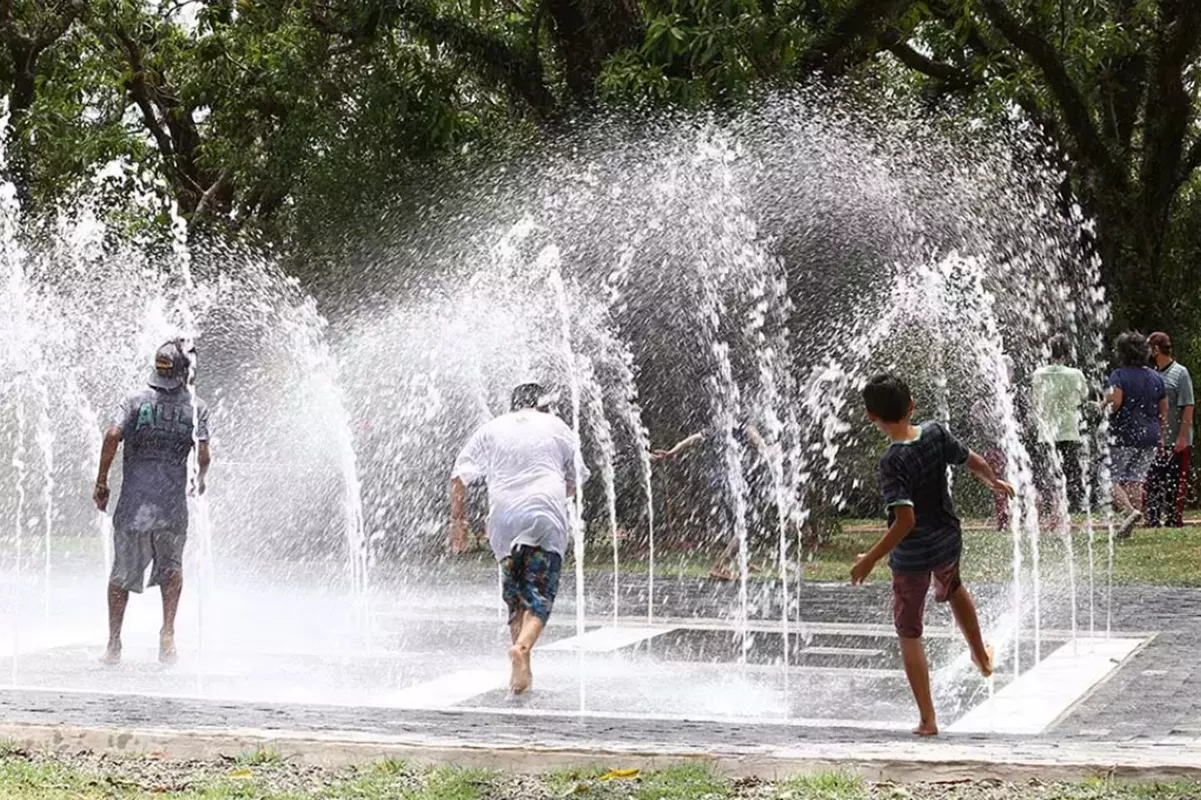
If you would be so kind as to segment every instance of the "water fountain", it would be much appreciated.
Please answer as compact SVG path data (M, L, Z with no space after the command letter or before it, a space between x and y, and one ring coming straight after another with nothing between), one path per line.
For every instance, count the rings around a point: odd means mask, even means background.
M30 503L40 514L49 628L78 624L63 608L86 607L67 585L75 565L55 562L52 539L96 535L78 465L92 464L104 408L143 378L152 348L175 331L195 335L199 350L198 392L210 400L215 456L208 506L198 505L201 602L183 606L203 632L181 646L204 681L186 689L206 696L432 707L508 707L496 677L495 571L487 556L452 559L444 553L446 482L455 451L477 424L506 409L507 392L530 377L563 389L560 411L581 437L596 481L577 488L576 509L596 509L606 540L598 548L581 518L573 525L573 561L547 641L547 691L533 712L610 713L629 691L648 713L763 719L837 718L842 701L865 691L843 665L890 666L887 640L810 603L822 589L805 580L801 531L825 507L871 507L874 435L864 430L856 391L873 369L896 369L912 377L924 408L973 439L964 406L982 394L1003 432L1009 471L1022 490L1011 518L1012 555L987 565L999 580L982 589L984 617L1016 676L1043 658L1044 619L1066 617L1077 636L1076 555L1068 550L1067 586L1046 579L1023 415L1013 402L1050 332L1072 330L1095 379L1105 312L1094 266L1078 254L1083 221L1056 209L1056 180L1025 155L1020 139L963 149L910 118L866 126L796 98L781 98L730 122L680 121L636 131L605 125L518 168L482 175L460 209L431 209L420 239L385 231L373 257L340 266L338 291L306 288L252 248L177 234L166 242L122 240L88 207L59 219L53 245L24 234L13 207L5 213L5 311L26 314L28 330L53 330L39 357L68 366L69 408L41 402L45 376L21 370L0 375L0 438L15 467L0 469L0 508L14 520L5 565L27 582ZM676 473L691 527L656 525L650 446L674 432L714 431L711 452L691 457ZM738 542L737 584L731 590L671 572L683 544L731 540ZM751 419L764 435L776 523L765 531L738 428ZM980 700L960 650L945 648L935 678L941 699L967 706ZM14 616L12 682L38 682L41 660L17 670L17 655L32 617L22 608ZM894 673L881 677L863 723L896 716ZM25 361L34 345L5 328L5 365ZM637 527L646 518L646 554L623 551L617 530ZM587 636L601 623L626 638L604 650ZM772 552L776 574L751 575L751 552ZM1094 571L1090 521L1088 581L1091 633ZM569 701L553 688L577 682L580 694ZM34 477L29 453L38 452L46 480ZM86 678L127 688L132 677ZM167 693L185 692L164 675Z

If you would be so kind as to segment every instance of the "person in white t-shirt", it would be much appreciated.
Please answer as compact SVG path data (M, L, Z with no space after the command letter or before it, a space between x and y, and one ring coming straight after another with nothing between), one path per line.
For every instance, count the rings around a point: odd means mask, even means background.
M1069 513L1078 513L1084 511L1085 483L1086 478L1081 458L1084 437L1081 432L1081 410L1090 395L1088 381L1080 369L1070 366L1071 342L1065 334L1056 334L1049 342L1051 362L1035 370L1031 379L1031 389L1038 439L1048 456L1046 463L1035 477L1041 492L1047 499L1057 492L1058 473L1063 476ZM1049 452L1052 448L1057 452L1059 465L1056 470Z
M511 412L490 420L475 431L457 457L452 474L450 546L455 553L465 552L469 544L466 514L466 485L476 480L485 480L489 496L488 540L503 574L503 597L508 608L512 644L509 653L512 668L510 686L515 695L528 691L532 682L530 655L552 611L570 524L569 498L589 475L582 461L577 436L563 421L549 413L549 394L538 384L528 383L515 388L511 398Z

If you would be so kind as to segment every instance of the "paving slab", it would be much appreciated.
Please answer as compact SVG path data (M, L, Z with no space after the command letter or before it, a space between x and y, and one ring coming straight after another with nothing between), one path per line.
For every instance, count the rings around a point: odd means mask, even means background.
M61 748L166 750L177 754L229 752L267 744L317 760L360 760L386 754L535 770L591 763L646 765L685 758L711 759L734 774L776 775L840 766L874 778L923 779L1063 777L1109 774L1154 778L1201 776L1201 590L1126 586L1114 589L1109 641L1103 625L1095 631L1100 650L1125 647L1124 638L1143 642L1118 657L1119 668L1106 671L1099 660L1092 664L1101 676L1065 710L1043 709L1039 724L1023 730L957 731L952 714L938 742L916 742L905 730L913 712L889 640L887 586L805 585L797 594L816 648L875 650L864 667L793 667L796 680L812 676L811 687L829 694L856 674L864 680L898 682L896 717L873 707L856 716L855 690L834 701L825 718L704 718L686 704L667 713L641 707L637 693L617 682L582 714L574 704L576 686L569 679L576 652L559 653L564 666L558 680L540 682L546 705L493 702L481 707L479 687L496 682L490 671L449 708L422 702L426 689L397 704L394 695L369 706L348 693L344 702L191 696L146 690L146 681L174 679L149 669L135 672L124 691L63 691L52 686L0 689L0 738ZM707 635L729 621L737 587L659 576L656 595L675 598L663 604L658 624L676 633L685 628ZM462 671L480 668L472 662L440 671L416 670L386 642L377 645L364 669L414 676L408 686L442 680L444 695L460 682ZM435 636L448 648L478 647L479 632L469 626L462 632L440 630L435 613L424 624L396 635L407 648ZM956 645L946 609L935 608L930 615L930 647L936 651L939 638ZM1044 603L1043 635L1066 632L1071 621L1063 605ZM769 603L760 608L751 627L766 636L775 624ZM879 646L853 648L825 643L849 632L865 642L874 636ZM637 576L622 577L622 608L645 587ZM574 634L562 608L547 644ZM751 682L779 672L767 663L745 668ZM984 601L1009 591L1006 586L973 586ZM282 648L267 655L281 666L302 655ZM662 647L668 634L659 633L633 647ZM597 593L588 602L604 607L603 581L596 581ZM728 666L697 662L691 669L728 671ZM361 674L343 668L348 685L362 680ZM1108 603L1097 603L1095 619L1105 621ZM770 586L755 584L751 594L770 595ZM1064 654L1061 675L1069 675L1074 667ZM1062 652L1047 644L1048 663ZM226 680L238 670L233 653ZM48 636L50 650L62 642Z

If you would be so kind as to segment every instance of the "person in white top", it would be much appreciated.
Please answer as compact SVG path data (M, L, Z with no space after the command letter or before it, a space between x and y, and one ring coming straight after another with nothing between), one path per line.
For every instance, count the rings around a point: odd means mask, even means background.
M1055 448L1066 489L1069 513L1084 511L1085 479L1081 458L1083 436L1081 432L1081 408L1088 399L1089 389L1087 379L1081 370L1068 365L1071 351L1070 341L1064 334L1056 334L1049 342L1051 363L1035 370L1031 380L1032 396L1039 442L1047 449ZM1050 497L1056 490L1058 476L1053 468L1053 461L1049 461L1036 477L1044 497Z
M455 553L466 552L469 542L466 514L466 485L482 478L487 484L489 499L488 538L503 575L503 596L508 609L512 644L509 653L512 668L510 688L516 695L528 691L532 682L530 655L552 611L568 536L570 515L569 498L588 477L575 434L564 422L550 413L548 393L536 383L519 385L511 395L511 412L488 421L474 432L456 459L451 479L451 521L450 546Z

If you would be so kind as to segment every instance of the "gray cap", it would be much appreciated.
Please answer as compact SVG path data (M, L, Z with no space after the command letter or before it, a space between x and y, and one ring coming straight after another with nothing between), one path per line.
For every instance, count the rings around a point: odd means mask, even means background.
M154 369L151 374L148 382L151 387L167 391L173 391L183 386L188 377L191 364L189 355L184 348L184 342L181 338L164 343L156 352Z

